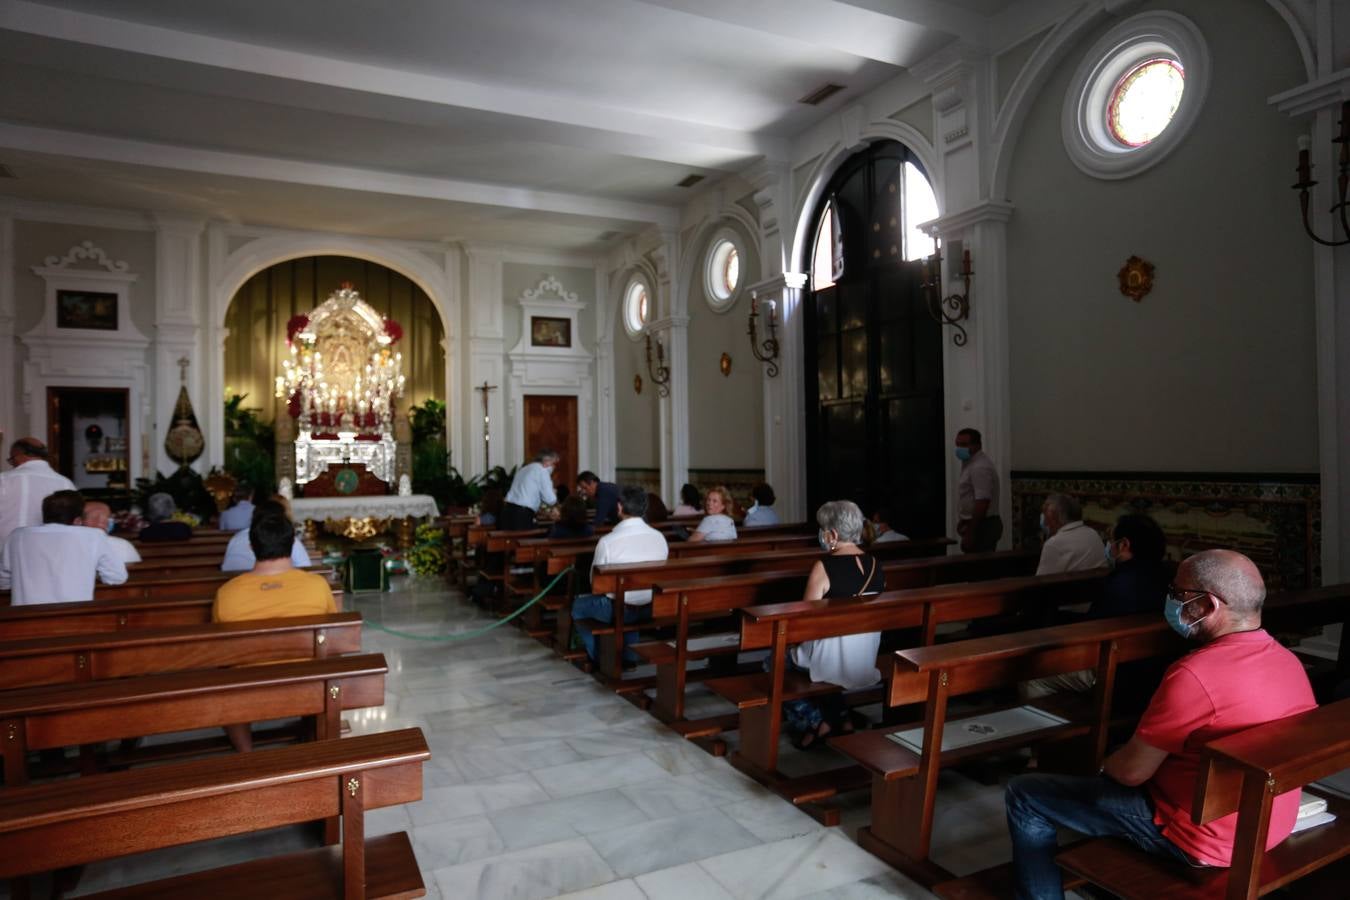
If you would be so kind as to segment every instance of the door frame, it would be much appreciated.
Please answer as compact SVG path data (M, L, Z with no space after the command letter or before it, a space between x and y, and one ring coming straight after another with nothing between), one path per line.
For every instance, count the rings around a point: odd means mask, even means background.
M510 433L513 441L502 464L507 468L525 462L525 429L524 396L546 396L575 397L577 402L577 471L597 470L591 456L593 450L591 422L593 418L592 399L588 384L586 389L569 386L557 386L523 383L513 375L509 385L508 411L511 421Z
M62 393L69 392L118 394L123 398L127 428L127 447L125 454L127 465L128 481L131 485L131 444L130 437L132 418L132 389L128 387L119 387L50 384L45 387L46 438L52 469L61 473L61 445L59 405L57 401ZM70 439L75 440L76 436L72 435Z

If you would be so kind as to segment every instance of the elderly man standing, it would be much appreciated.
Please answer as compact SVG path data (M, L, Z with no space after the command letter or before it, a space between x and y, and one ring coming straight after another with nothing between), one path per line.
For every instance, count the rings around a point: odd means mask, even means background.
M955 456L963 463L958 481L958 521L957 528L961 549L967 553L990 552L995 550L1003 531L1003 524L999 512L999 475L993 462L982 450L982 436L975 428L963 428L958 432L955 442Z
M1105 546L1097 533L1082 522L1081 506L1076 499L1064 494L1055 493L1049 495L1042 504L1041 523L1049 536L1044 543L1036 574L1041 575L1087 570L1106 565Z
M1309 681L1299 660L1261 628L1261 611L1266 591L1261 575L1250 559L1234 551L1213 550L1194 555L1180 565L1166 601L1164 616L1174 630L1201 645L1169 668L1129 742L1107 758L1099 776L1022 775L1011 780L1006 789L1006 809L1013 847L1018 899L1063 897L1061 873L1054 860L1060 826L1087 836L1118 836L1145 850L1191 864L1225 867L1231 864L1237 813L1198 826L1191 818L1202 744L1254 726L1303 712L1316 707ZM1295 790L1276 797L1269 825L1267 850L1289 835L1297 817L1300 792Z
M545 449L539 452L533 461L521 467L516 473L504 502L500 524L502 530L526 530L534 527L536 514L539 508L545 504L553 505L558 502L552 476L560 455L553 450Z
M56 491L75 490L75 486L69 479L53 470L48 462L47 447L35 437L24 437L11 444L8 461L14 470L0 474L0 546L16 528L42 524L42 501Z
M77 491L56 491L42 501L42 524L16 529L0 550L0 589L12 589L12 605L89 601L93 599L95 578L112 585L125 583L128 575L124 564L115 554L104 531L83 526L84 499Z

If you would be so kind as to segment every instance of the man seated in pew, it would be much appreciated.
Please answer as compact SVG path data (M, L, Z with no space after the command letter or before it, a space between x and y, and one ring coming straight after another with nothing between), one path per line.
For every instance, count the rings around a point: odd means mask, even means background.
M115 524L112 519L110 506L100 501L87 501L84 505L82 519L84 525L104 532L108 537L109 544L115 554L125 564L136 563L142 561L140 554L130 542L112 534Z
M219 530L223 532L238 532L247 530L251 522L254 506L254 491L246 484L240 483L235 488L233 494L233 504L219 515Z
M227 544L220 571L248 571L254 568L256 561L251 542L249 528L236 533ZM271 499L254 507L254 517L265 507L272 513L280 512L290 521L291 517L289 501L281 495L274 495ZM290 561L297 568L304 568L313 564L300 536L295 535L290 554Z
M808 575L803 600L842 598L881 592L884 586L884 574L873 557L859 547L864 521L860 508L849 500L823 503L817 513L820 546L829 553L814 563ZM866 688L882 680L876 664L881 635L875 632L807 641L789 649L790 667L808 674L813 682L829 682L847 689ZM784 719L796 748L807 749L824 746L826 736L852 733L853 726L841 694L829 694L819 698L787 701L784 705Z
M596 524L610 524L618 521L617 507L619 498L619 489L616 484L602 481L593 472L584 471L577 476L576 487L577 493L583 501L590 501L594 503L595 511L594 520Z
M137 539L143 542L167 542L188 541L192 536L192 527L185 522L177 521L172 518L177 511L176 502L170 494L161 492L148 496L146 503L146 518L151 523L140 531Z
M662 561L668 559L669 547L664 535L647 524L643 518L646 511L647 493L641 486L627 485L621 488L618 508L620 520L613 530L597 541L592 565ZM596 643L587 620L611 623L615 621L612 596L605 594L588 594L575 597L571 613L575 628L592 662L597 660ZM624 592L624 624L639 624L650 620L651 590ZM637 656L630 648L638 639L637 632L624 632L624 665L637 665Z
M872 533L868 544L875 544L909 540L907 536L895 530L891 525L894 515L888 507L880 507L874 511L867 524L867 529Z
M337 611L331 587L322 576L296 569L292 562L291 553L296 540L294 526L285 507L273 501L257 504L247 535L256 561L250 572L234 577L218 588L212 610L212 621L222 622L331 614ZM233 747L241 753L252 750L251 723L239 723L225 728Z
M754 502L743 519L743 527L779 525L780 520L773 506L776 500L775 494L771 486L761 481L752 487L751 494Z
M738 539L735 523L730 514L733 508L733 503L729 491L723 486L718 485L709 489L704 497L704 507L706 514L693 533L687 539L692 542L707 541L730 541Z
M1119 517L1105 546L1104 557L1112 572L1103 580L1100 592L1081 616L1062 610L1057 616L1062 623L1084 619L1105 619L1163 610L1171 570L1164 560L1167 539L1157 522L1145 514L1131 513ZM1095 684L1095 673L1091 670L1082 670L1024 682L1019 685L1019 694L1024 699L1032 699L1063 691L1083 693L1092 690ZM1118 680L1128 690L1130 682L1143 682L1156 685L1162 672L1155 660L1142 660L1122 666Z
M1209 741L1316 707L1309 681L1299 660L1261 628L1261 612L1266 593L1262 577L1250 559L1233 551L1211 549L1183 561L1169 590L1163 616L1177 632L1201 645L1171 666L1128 743L1107 758L1099 776L1021 775L1007 783L1006 802L1019 898L1062 898L1061 872L1054 860L1059 827L1090 836L1120 836L1144 850L1195 866L1230 866L1237 817L1236 813L1199 826L1192 823L1191 812L1199 770L1199 750ZM1297 817L1300 792L1295 789L1274 799L1267 850L1288 836Z
M1081 505L1076 499L1065 494L1053 493L1046 498L1042 505L1040 522L1043 530L1048 536L1043 546L1036 574L1042 575L1089 570L1103 565L1104 550L1102 541L1096 532L1082 521Z
M0 549L0 590L12 590L11 602L13 606L92 600L96 578L104 584L115 585L126 582L128 575L125 565L114 550L105 530L83 527L84 497L76 490L53 492L42 500L42 524L15 529Z
M547 535L549 539L575 539L593 536L594 531L584 497L578 496L570 496L561 504L559 519L551 527Z

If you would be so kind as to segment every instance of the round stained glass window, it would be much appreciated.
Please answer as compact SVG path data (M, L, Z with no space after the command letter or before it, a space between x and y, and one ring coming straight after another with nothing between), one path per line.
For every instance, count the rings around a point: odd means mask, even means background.
M648 292L645 283L636 277L629 285L624 293L623 314L622 318L626 330L631 337L636 337L642 332L649 319L650 312Z
M711 242L706 260L704 276L708 302L714 311L722 312L730 308L737 299L741 285L741 255L739 245L729 231L725 230Z
M1184 71L1178 60L1166 58L1151 58L1136 65L1121 78L1112 92L1107 109L1107 127L1111 137L1126 147L1141 147L1153 141L1171 122L1181 101L1185 85Z

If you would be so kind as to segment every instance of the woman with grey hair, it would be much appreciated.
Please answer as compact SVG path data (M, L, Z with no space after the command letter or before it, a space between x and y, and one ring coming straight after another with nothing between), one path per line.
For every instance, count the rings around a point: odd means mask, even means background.
M169 494L161 492L150 495L146 502L146 516L151 523L140 531L138 538L141 542L161 542L186 541L192 537L192 527L186 523L171 519L177 511L175 499Z
M808 577L804 600L814 600L857 596L881 592L885 577L874 558L859 547L864 521L861 511L852 501L840 500L824 503L817 512L820 546L828 553L814 564ZM794 668L809 673L812 682L829 682L847 689L865 688L877 683L881 677L876 662L881 634L874 632L804 642L791 649L789 659ZM846 734L854 730L847 709L838 693L811 700L790 701L784 705L788 728L794 733L794 745L802 749L823 745L825 737L832 733Z

